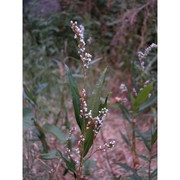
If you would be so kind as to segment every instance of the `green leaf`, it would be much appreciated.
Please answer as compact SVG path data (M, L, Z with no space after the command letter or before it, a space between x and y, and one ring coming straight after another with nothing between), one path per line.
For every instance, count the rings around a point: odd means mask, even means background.
M33 119L35 128L36 128L34 132L38 137L40 140L42 144L44 153L48 153L48 148L49 148L47 143L45 134L44 129L40 126L38 122Z
M76 169L75 162L70 159L68 160L64 157L60 151L58 149L58 151L61 156L62 160L66 163L67 169L73 172L74 174L76 171Z
M157 96L154 96L150 98L144 103L139 106L139 112L141 112L152 106L153 104L157 103Z
M153 159L157 158L157 154L155 154L150 158Z
M117 163L119 165L124 169L127 171L131 171L133 173L134 179L135 180L143 180L141 178L134 169L127 165L123 163L119 163L121 162Z
M48 160L55 159L59 159L60 157L60 155L58 151L57 150L53 150L48 153L41 154L40 157L42 159Z
M64 176L68 173L68 169L66 167L63 173L63 177Z
M124 134L120 131L121 136L123 140L124 140L127 145L131 147L131 144L130 143Z
M26 85L23 85L23 95L24 99L26 99L33 107L36 106L37 106L35 97L33 93L32 93L30 89L28 89Z
M34 118L34 112L29 108L23 108L23 129L24 131L28 129L33 127L34 123L33 124L32 118Z
M89 150L93 143L94 137L93 127L90 127L86 134L85 140L84 143L84 147L83 156L84 158L87 154Z
M142 105L148 98L149 93L151 92L153 88L153 84L152 83L150 84L141 91L140 91L133 104L133 108L134 110L138 110L140 105Z
M135 97L134 97L133 93L130 93L130 98L132 106L134 106L135 101Z
M67 75L69 83L69 86L72 98L74 110L75 113L76 121L82 132L82 118L80 116L80 96L75 80L73 78L67 65L65 65Z
M57 137L61 142L65 142L66 140L66 135L60 130L62 129L60 129L56 126L52 124L45 124L43 127L44 130L50 133L51 133Z
M149 161L148 157L145 156L140 154L137 154L137 156L146 161Z
M129 111L124 105L120 104L119 105L119 106L122 111L124 118L130 122L131 122L131 115Z
M147 141L144 136L142 134L138 129L135 129L135 130L137 134L143 141L145 145L149 152L151 151L150 147L148 143L148 139Z
M151 176L152 178L157 177L157 169L156 169L152 172Z
M152 138L151 140L152 146L157 140L157 128L156 131L152 134Z
M97 84L96 85L96 86L92 93L92 96L90 97L89 108L90 110L91 108L93 117L97 116L98 114L99 109L98 109L100 102L100 98L103 84L104 84L106 72L107 72L107 68L105 68L100 77Z

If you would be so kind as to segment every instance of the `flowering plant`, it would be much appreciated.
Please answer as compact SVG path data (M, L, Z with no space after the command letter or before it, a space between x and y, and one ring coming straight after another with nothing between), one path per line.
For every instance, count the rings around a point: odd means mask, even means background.
M103 71L99 79L97 84L89 98L90 99L88 102L88 95L86 88L85 90L86 84L86 73L92 59L92 55L86 51L86 44L84 41L84 28L81 24L78 28L77 22L71 21L71 28L75 34L74 38L78 40L78 48L79 48L78 52L83 65L84 79L84 86L80 92L76 83L67 65L65 65L69 87L72 97L73 106L76 120L80 130L80 133L77 144L76 148L68 147L68 142L71 141L72 134L77 130L73 127L70 131L67 139L65 144L64 151L57 149L45 154L41 154L41 159L48 159L59 158L63 160L66 166L67 171L71 171L76 179L87 179L83 174L83 166L86 160L90 158L92 155L98 151L102 151L103 152L110 148L114 147L116 141L112 140L98 147L92 152L89 151L93 145L97 135L101 128L103 124L108 111L107 105L108 95L103 103L100 100L102 88L105 80L105 76L107 71L107 68Z

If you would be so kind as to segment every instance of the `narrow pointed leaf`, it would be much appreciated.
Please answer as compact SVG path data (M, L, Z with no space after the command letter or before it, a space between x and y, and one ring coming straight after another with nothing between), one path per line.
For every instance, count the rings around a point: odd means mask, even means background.
M133 104L133 106L134 110L138 110L139 106L145 102L148 98L149 93L151 92L153 88L153 84L150 84L146 87L141 91L140 91Z
M62 129L60 129L56 126L52 124L45 124L43 127L44 130L56 136L60 141L61 142L65 142L66 140L66 135L60 130Z
M134 179L135 180L143 180L141 178L134 169L127 165L123 163L119 163L121 162L117 163L119 165L124 169L127 171L131 171L133 173Z
M146 161L149 161L148 157L145 156L140 154L137 154L137 156Z
M157 154L155 154L150 158L153 159L157 158Z
M84 147L83 156L84 158L86 156L89 150L93 143L94 137L93 127L90 127L88 131L87 132L84 143Z
M73 78L67 65L65 65L67 75L69 84L69 88L71 93L73 103L74 111L76 119L76 121L81 130L82 130L82 118L80 116L80 95L76 84L74 79Z
M102 90L102 86L103 86L105 80L105 76L107 71L107 68L105 68L105 69L102 73L95 88L92 93L92 96L90 98L89 109L93 110L92 111L92 113L93 117L94 117L98 115L98 110L100 109L98 109L100 102L100 98Z
M144 103L139 106L139 112L141 112L152 106L153 104L157 103L157 96L154 96L150 98Z
M124 134L120 131L121 136L123 140L124 140L127 145L131 147L131 144L130 143Z
M43 159L47 160L56 159L60 158L60 155L57 150L53 150L53 151L48 152L50 153L45 153L40 155L40 158Z
M74 162L70 159L66 159L60 151L58 149L58 151L61 156L62 160L66 163L67 169L73 172L74 174L76 171L76 169L75 162Z
M147 141L140 131L137 129L135 129L135 130L137 134L143 141L145 145L149 152L151 151L150 147Z
M157 140L157 128L156 130L152 135L152 140L151 138L152 146Z
M130 122L131 120L131 115L129 111L124 105L120 104L119 105L119 106L122 111L124 118Z
M34 129L38 132L36 134L38 138L39 138L41 142L43 147L43 151L44 153L48 153L48 149L49 149L46 139L45 133L43 128L40 126L38 122L33 119L34 125L36 129Z
M27 98L27 100L33 107L36 106L37 106L36 101L34 94L29 90L31 89L27 89L29 88L25 85L23 85L23 96L26 100Z
M157 177L157 169L156 169L152 172L151 176L152 178Z

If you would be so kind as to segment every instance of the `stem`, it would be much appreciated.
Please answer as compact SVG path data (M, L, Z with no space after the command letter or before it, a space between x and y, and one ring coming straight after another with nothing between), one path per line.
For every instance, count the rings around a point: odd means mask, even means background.
M105 152L107 163L110 173L113 177L114 179L116 177L113 171L109 158L107 151L105 151ZM105 140L102 130L101 132L101 136L104 144L105 144L106 140Z
M135 153L136 151L136 147L135 134L135 123L136 122L132 121L132 149Z

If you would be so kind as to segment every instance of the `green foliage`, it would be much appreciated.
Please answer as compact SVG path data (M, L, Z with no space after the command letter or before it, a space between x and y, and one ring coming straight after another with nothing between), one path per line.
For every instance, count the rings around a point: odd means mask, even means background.
M44 126L43 124L43 129L47 132L51 133L57 137L61 143L64 143L66 140L66 136L62 131L61 129L60 129L56 126L52 124L45 124Z
M107 70L107 68L105 68L100 77L97 84L96 85L96 86L93 91L91 97L90 96L89 109L93 110L92 111L92 114L94 117L98 115L99 108L98 110L97 106L98 108L100 104L100 100L102 88L104 83Z
M93 118L94 116L95 118L98 114L99 110L100 110L105 107L106 109L107 107L107 100L108 96L107 96L105 101L104 104L100 104L100 101L101 93L104 82L107 69L107 67L102 73L94 90L92 93L91 97L90 98L91 100L89 104L89 109L93 110L92 111ZM91 147L93 143L94 137L94 131L93 133L94 128L92 126L87 132L85 137L84 148L84 152L83 157L85 157ZM97 108L98 107L100 108Z
M35 129L35 133L41 142L42 143L43 151L44 153L48 153L48 151L49 147L47 143L45 134L44 130L39 124L37 121L33 120L34 122Z
M153 117L156 117L156 111L154 111L154 107L156 107L157 101L157 87L156 82L157 84L156 76L152 75L150 72L146 71L148 65L144 67L145 71L143 71L142 67L136 65L136 61L132 61L131 70L131 78L132 84L134 89L128 88L127 94L129 95L129 105L125 104L122 102L119 103L119 107L120 107L124 117L127 121L129 126L131 129L131 135L125 135L120 131L121 136L124 141L130 148L132 152L136 158L140 158L146 162L148 167L148 172L142 168L138 169L136 172L135 169L125 164L119 162L118 164L124 169L128 172L129 171L133 172L132 173L131 179L141 179L147 177L148 179L157 178L157 169L154 169L152 174L151 165L151 161L157 157L157 153L153 154L153 149L156 145L157 139L157 127L156 123L157 123ZM138 153L137 141L143 142L147 152L143 154ZM144 132L141 129L142 124L147 123L149 121L148 130ZM143 115L146 115L151 114L150 118L143 118ZM130 134L128 131L126 134ZM144 119L143 121L140 119ZM135 93L134 91L135 88Z
M57 150L53 150L48 153L41 154L40 157L42 159L48 160L55 159L59 159L60 156Z
M65 65L68 79L69 84L69 88L71 93L73 104L75 114L76 120L76 121L78 125L81 130L82 131L83 131L82 128L83 128L82 123L82 117L81 119L79 112L80 114L80 95L76 84L74 79L73 78L67 65Z
M132 179L137 180L142 180L142 179L137 173L134 169L127 165L119 162L118 164L117 162L117 164L127 171L131 171L133 174Z
M26 130L33 127L33 123L32 119L34 118L34 114L32 110L33 109L27 108L23 108L23 131L27 131Z
M139 92L138 96L134 99L132 103L133 109L135 111L139 110L139 106L145 102L148 98L149 92L150 94L153 88L153 84L149 84L148 86L143 89L143 90Z

